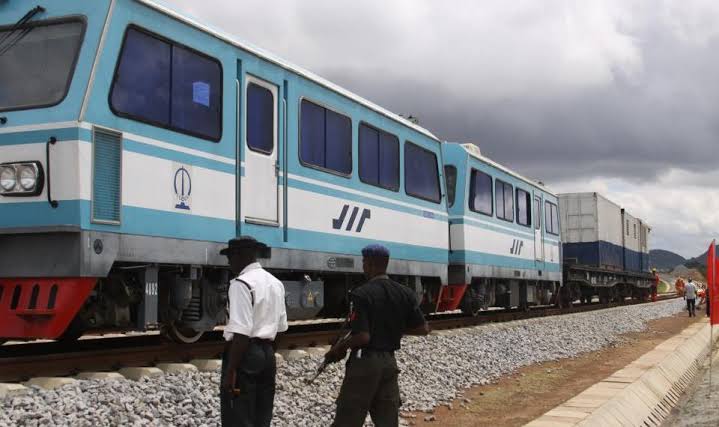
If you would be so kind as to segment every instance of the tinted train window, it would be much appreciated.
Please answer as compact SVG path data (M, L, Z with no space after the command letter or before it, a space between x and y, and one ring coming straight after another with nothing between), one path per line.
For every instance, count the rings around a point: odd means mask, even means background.
M250 83L247 88L247 106L246 110L247 118L247 145L252 150L267 154L272 153L274 146L274 96L270 90L254 83Z
M0 91L0 111L24 109L54 105L62 101L67 94L74 71L77 58L83 41L85 25L83 21L73 19L65 21L38 21L21 25L17 28L5 27L0 31L0 79L2 87Z
M493 215L492 188L492 180L491 176L485 173L472 169L471 174L469 208L473 211L488 215Z
M444 168L445 173L445 177L447 192L447 199L448 207L453 207L455 200L456 192L457 170L455 166L451 165L446 165Z
M497 215L498 218L513 222L514 220L514 193L512 185L497 179L495 182L495 196Z
M352 170L352 141L351 122L350 118L325 108L307 100L301 100L301 125L300 160L305 164L317 167L344 175L349 175Z
M559 223L557 206L551 202L545 201L545 229L547 233L555 235L559 235Z
M432 152L407 141L404 146L405 186L405 191L408 195L436 203L439 203L441 199L437 160L436 155Z
M529 227L531 226L531 202L529 193L520 189L516 189L517 213L517 222L521 225Z
M222 72L220 63L216 60L176 44L164 40L131 26L126 33L115 74L110 97L110 104L114 114L210 140L217 141L221 138L222 94Z
M397 137L386 132L371 127L364 124L360 124L359 131L359 176L361 181L376 186L395 191L399 190L399 142Z
M540 229L541 227L541 201L538 197L534 199L535 219L535 229Z

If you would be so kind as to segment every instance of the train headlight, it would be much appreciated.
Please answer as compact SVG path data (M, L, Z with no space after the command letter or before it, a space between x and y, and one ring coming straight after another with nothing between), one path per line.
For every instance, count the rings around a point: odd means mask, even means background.
M16 176L16 171L14 167L10 165L5 166L0 166L0 187L3 193L13 191L16 186L17 181Z
M41 163L37 161L26 161L22 162L16 162L0 164L0 195L8 197L25 197L36 196L42 193L44 181L44 176Z
M22 190L27 191L33 191L37 184L37 167L33 164L25 164L27 165L22 165L17 168L17 180L19 183Z

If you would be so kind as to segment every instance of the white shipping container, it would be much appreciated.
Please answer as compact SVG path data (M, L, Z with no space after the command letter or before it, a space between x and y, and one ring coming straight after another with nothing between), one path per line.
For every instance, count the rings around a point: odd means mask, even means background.
M623 211L624 223L624 247L633 251L638 252L640 251L640 243L641 227L639 219L625 211Z
M623 228L622 223L622 211L619 206L596 192L587 192L585 193L568 193L559 195L562 237L564 243L585 243L603 241L622 246L623 242L622 237Z

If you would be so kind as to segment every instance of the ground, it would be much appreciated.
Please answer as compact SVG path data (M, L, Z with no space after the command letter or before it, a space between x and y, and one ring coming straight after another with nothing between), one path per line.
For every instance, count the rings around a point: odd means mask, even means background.
M703 319L704 317L688 318L685 311L673 317L660 319L649 322L647 331L624 335L624 341L615 347L585 354L580 357L530 366L502 379L496 384L475 387L465 392L463 398L454 401L451 409L445 405L436 409L433 414L419 413L412 414L411 422L419 426L520 426L536 418L628 364L670 337L678 333L694 321ZM434 417L433 422L424 420Z
M670 416L663 425L669 427L714 427L719 425L719 351L715 350L710 364L708 359L705 365L703 371L699 374L682 398L678 407L674 408Z

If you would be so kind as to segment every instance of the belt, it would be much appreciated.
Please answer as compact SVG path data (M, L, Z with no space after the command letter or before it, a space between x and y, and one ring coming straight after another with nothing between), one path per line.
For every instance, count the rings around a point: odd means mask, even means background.
M365 358L373 358L394 357L394 350L389 351L372 349L370 348L362 348L360 349L352 350L350 357L358 359Z

